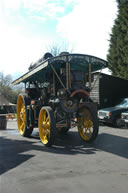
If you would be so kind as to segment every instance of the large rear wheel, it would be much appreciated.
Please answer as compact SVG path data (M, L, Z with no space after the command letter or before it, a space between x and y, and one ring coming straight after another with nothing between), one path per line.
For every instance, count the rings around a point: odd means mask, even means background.
M45 106L46 107L42 107L40 111L38 123L39 130L39 134L41 141L44 145L49 147L50 146L53 144L55 137L55 129L56 125L55 124L55 120L53 111L51 107Z
M33 128L29 126L29 113L27 109L27 105L29 104L29 99L27 98L28 97L22 94L21 93L18 97L17 102L17 119L18 129L21 136L29 137L32 134Z
M87 142L91 142L94 141L98 134L99 127L98 120L96 113L97 112L92 111L89 107L83 107L79 110L78 123L78 130L79 134L82 139L83 140Z

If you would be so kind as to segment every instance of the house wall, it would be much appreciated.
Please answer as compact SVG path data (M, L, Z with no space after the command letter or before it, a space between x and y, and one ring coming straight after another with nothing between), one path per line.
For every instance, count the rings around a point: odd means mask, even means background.
M94 79L92 83L92 91L90 92L90 96L93 101L98 103L99 104L99 108L103 108L113 106L119 103L122 98L124 98L128 97L128 88L127 90L128 84L128 80L123 79L101 73L98 72L93 74L93 79Z
M91 88L90 97L93 101L98 103L99 104L100 103L99 99L100 101L99 94L99 74L97 74L93 76L93 82L91 84Z

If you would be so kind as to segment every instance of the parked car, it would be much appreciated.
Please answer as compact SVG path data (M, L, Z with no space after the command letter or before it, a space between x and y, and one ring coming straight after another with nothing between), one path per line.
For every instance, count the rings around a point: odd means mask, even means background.
M121 120L121 113L127 111L128 111L128 98L124 98L121 102L121 103L113 107L112 107L101 109L98 111L98 117L100 122L109 123L113 125L115 127L120 127L122 125Z
M121 123L122 125L126 125L128 129L128 111L121 113Z

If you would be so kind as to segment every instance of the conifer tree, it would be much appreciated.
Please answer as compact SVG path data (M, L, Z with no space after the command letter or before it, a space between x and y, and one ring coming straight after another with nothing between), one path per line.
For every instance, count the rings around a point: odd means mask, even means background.
M109 63L109 68L112 72L113 75L119 77L128 79L128 0L117 0L118 6L118 14L113 27L110 39L110 45L107 58Z

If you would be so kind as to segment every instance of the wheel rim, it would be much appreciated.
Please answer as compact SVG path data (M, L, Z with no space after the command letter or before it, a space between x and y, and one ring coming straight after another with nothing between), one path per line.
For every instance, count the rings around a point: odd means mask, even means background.
M50 118L48 112L44 109L43 108L40 112L39 119L39 132L40 138L43 144L47 144L50 138L51 127L50 122Z
M81 137L84 141L88 141L91 137L93 132L93 125L92 116L90 112L89 113L88 109L84 108L80 110L80 115L82 116L78 117L78 130Z
M17 108L17 120L19 133L22 135L24 134L25 130L26 117L26 113L24 101L23 97L20 95L19 97L18 95Z

